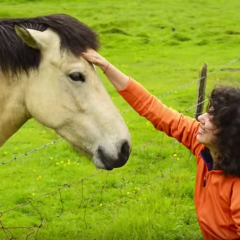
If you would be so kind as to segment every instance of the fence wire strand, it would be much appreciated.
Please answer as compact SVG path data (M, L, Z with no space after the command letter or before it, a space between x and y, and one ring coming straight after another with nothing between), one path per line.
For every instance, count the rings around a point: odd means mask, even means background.
M0 166L5 165L22 157L28 156L28 155L36 152L49 146L57 143L63 140L61 137L60 139L56 140L55 140L40 147L34 149L28 152L22 154L18 156L16 156L9 160L5 162L1 162L0 165Z

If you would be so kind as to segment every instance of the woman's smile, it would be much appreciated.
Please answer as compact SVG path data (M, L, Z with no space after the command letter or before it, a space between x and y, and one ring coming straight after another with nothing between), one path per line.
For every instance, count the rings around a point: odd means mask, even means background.
M213 147L215 138L216 138L215 133L216 135L216 128L209 113L204 113L198 117L200 124L197 136L197 140L201 143L208 147Z

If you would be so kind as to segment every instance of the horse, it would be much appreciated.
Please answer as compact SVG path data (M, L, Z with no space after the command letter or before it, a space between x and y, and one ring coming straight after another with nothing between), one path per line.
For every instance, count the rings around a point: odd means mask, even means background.
M53 130L80 152L91 158L95 166L100 169L110 170L121 167L128 161L131 150L131 138L126 124L118 110L112 101L94 67L94 66L81 57L81 53L88 48L99 49L98 35L89 27L75 18L66 14L53 14L49 15L31 18L9 18L0 20L0 147L30 119L34 118L39 123Z

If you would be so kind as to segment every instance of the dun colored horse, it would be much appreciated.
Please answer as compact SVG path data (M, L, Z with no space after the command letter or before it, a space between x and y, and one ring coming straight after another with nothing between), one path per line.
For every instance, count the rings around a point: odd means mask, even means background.
M88 48L98 49L97 35L88 27L73 17L63 14L57 14L42 17L13 19L0 19L0 147L26 122L32 118L47 127L55 130L58 134L69 142L72 146L92 159L96 167L109 170L122 166L127 162L131 149L131 142L129 132L125 123L104 87L93 66L81 57L81 53Z

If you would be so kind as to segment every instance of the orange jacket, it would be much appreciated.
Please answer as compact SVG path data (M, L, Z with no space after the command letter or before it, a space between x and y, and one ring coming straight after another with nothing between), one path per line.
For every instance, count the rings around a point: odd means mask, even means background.
M197 169L196 178L194 199L197 216L200 228L203 236L205 240L236 239L240 239L240 178L234 177L235 176L225 177L221 170L211 170L211 156L203 144L201 144L195 139L199 128L199 124L196 120L181 114L172 109L167 107L163 104L138 83L131 78L127 87L119 92L122 96L132 107L136 111L142 116L151 121L154 126L157 130L163 131L169 136L173 137L183 144L196 156L197 162Z

